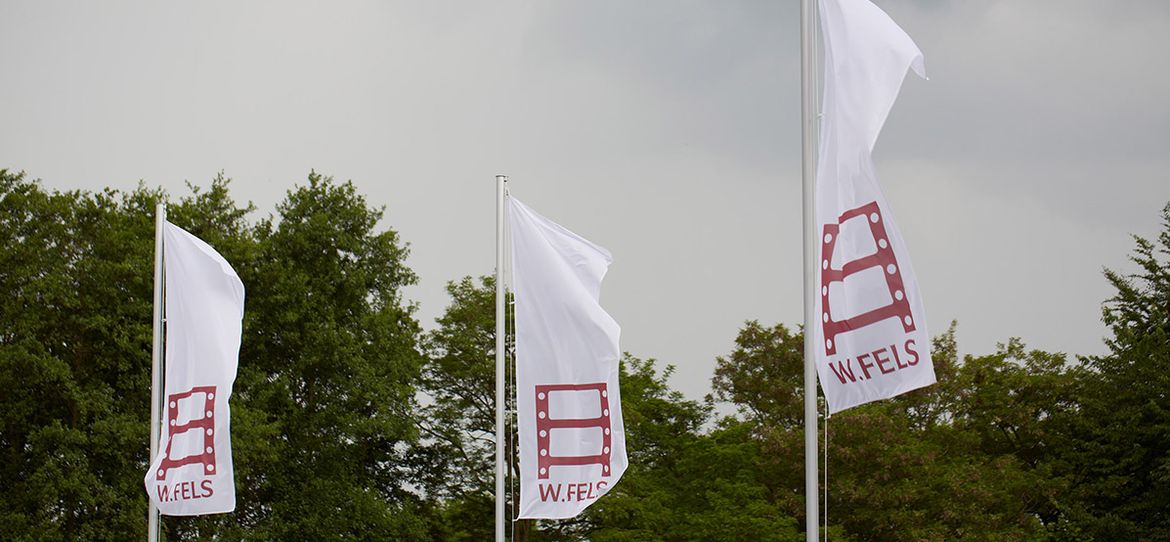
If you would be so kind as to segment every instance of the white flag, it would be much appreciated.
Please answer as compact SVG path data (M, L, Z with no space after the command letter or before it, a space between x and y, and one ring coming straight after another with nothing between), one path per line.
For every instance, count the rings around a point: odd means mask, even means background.
M229 426L229 400L236 375L242 330L244 287L231 266L209 245L173 224L165 223L164 236L166 339L165 356L164 416L159 451L145 477L146 492L163 514L181 516L229 512L235 509L235 490Z
M820 238L816 309L820 322L809 323L816 345L816 367L831 413L935 383L923 303L907 249L878 183L871 154L880 131L898 93L908 68L925 77L922 54L912 40L880 9L867 0L819 0L825 47L823 114L816 185L816 217Z
M517 402L520 446L520 518L566 518L575 516L614 486L628 465L620 403L618 325L599 305L600 284L612 260L609 252L532 211L516 199L509 197L508 214L512 244L512 266L515 300Z

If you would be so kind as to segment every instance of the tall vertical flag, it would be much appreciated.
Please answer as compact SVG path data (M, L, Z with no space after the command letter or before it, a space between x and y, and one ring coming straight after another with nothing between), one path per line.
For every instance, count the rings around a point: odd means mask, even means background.
M516 199L509 197L507 209L512 245L512 269L515 299L517 412L520 448L520 518L573 518L615 485L628 465L620 403L619 374L619 325L599 304L601 282L612 260L610 252L532 211Z
M813 336L817 372L831 412L889 397L934 383L935 379L923 305L907 249L878 182L871 153L908 69L925 78L922 53L906 33L870 0L819 0L824 45L824 81L821 134L816 183L817 266L815 312L819 321L807 323Z
M169 222L164 222L165 298L166 339L165 344L165 375L162 434L158 444L159 453L154 458L144 480L149 497L162 514L181 516L228 512L235 509L235 490L229 426L229 400L236 374L242 331L244 288L237 274L224 258L205 242Z

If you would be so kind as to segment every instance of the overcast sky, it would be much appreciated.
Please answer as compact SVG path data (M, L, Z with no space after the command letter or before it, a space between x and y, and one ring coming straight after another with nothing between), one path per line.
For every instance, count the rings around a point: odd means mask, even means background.
M233 195L256 204L262 217L313 169L354 183L413 247L409 262L422 281L408 292L428 328L447 304L444 283L462 276L491 274L494 263L494 174L509 174L511 192L538 211L611 250L615 258L601 300L623 327L622 349L679 366L672 383L693 399L707 393L715 357L729 353L745 319L796 326L801 317L798 0L743 1L707 0L264 2L2 1L0 5L0 167L25 171L51 189L133 188L139 180L185 195L184 180L205 186L220 170L233 179ZM933 334L958 319L960 351L982 355L1013 335L1038 348L1082 354L1103 353L1100 306L1111 294L1101 268L1130 270L1131 234L1153 235L1170 191L1170 3L1163 0L882 0L878 2L924 50L930 80L908 79L876 148L877 170L913 258Z

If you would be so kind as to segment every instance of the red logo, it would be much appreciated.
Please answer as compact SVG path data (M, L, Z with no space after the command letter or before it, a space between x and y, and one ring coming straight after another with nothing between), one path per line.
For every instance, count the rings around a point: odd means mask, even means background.
M215 474L216 465L214 441L215 398L216 386L200 386L183 393L173 394L168 397L168 416L169 432L164 458L156 474L157 480L164 480L167 471L173 468L191 464L202 464L204 474L210 475ZM175 437L192 431L198 431L197 439L202 442L199 453L175 459L170 456ZM204 394L204 404L202 410L202 417L190 420L182 424L178 424L180 401L189 400L196 394Z
M915 327L898 263L888 237L878 204L874 201L841 214L836 224L825 224L823 230L821 264L822 324L826 355L836 354L836 339L839 334L861 328L889 318L898 318L905 332L915 331ZM848 276L879 266L890 294L890 303L847 318L833 319L828 288L832 282L843 282ZM866 221L876 249L875 253L842 264L839 270L831 267L832 256L837 242L841 224L858 217Z
M552 466L572 466L598 464L602 467L602 476L610 476L611 431L610 411L608 401L607 384L603 382L590 384L567 384L535 385L538 458L538 479L548 479ZM582 429L585 428L600 428L602 439L599 453L591 455L563 456L554 456L551 446L554 429ZM595 392L599 407L599 416L588 418L553 418L550 409L550 395L559 392ZM578 394L566 394L566 398L572 397L576 398ZM581 406L591 409L591 405L583 404Z

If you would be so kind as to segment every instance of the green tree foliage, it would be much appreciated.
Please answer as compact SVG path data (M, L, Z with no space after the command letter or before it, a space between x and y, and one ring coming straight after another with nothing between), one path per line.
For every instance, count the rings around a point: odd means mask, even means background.
M1040 513L1051 513L1051 500L1057 496L1060 484L1051 480L1041 461L1045 445L1047 391L1068 381L1062 356L1026 350L1015 340L1012 347L990 356L967 356L957 364L952 329L934 343L933 358L940 367L957 367L952 376L938 384L891 400L851 408L829 419L829 510L843 510L834 517L854 536L877 540L1041 540L1045 535ZM1037 362L1053 364L1048 374L1031 371Z
M248 221L253 208L236 204L222 175L169 205L170 220L212 244L235 266L247 290L241 363L231 404L238 508L234 514L164 519L168 540L485 540L492 532L494 440L494 281L465 278L447 286L452 301L433 331L423 334L402 291L417 280L405 263L408 247L352 186L312 172L265 220ZM1104 272L1116 293L1103 307L1109 353L1072 362L1063 354L1031 350L1013 338L991 355L958 355L954 324L931 345L938 384L847 410L828 420L829 530L835 540L1170 540L1170 204L1162 212L1163 230L1154 241L1135 237L1134 273ZM138 540L145 536L146 500L141 479L147 466L154 208L167 194L141 186L133 191L49 192L17 172L0 172L0 357L0 540ZM630 465L619 484L576 519L514 523L514 540L799 540L803 515L803 337L785 327L746 323L729 355L718 358L711 398L691 401L667 385L674 368L626 355L620 364L623 407ZM716 400L734 405L738 415L715 419ZM509 473L517 475L515 448L508 447Z
M705 433L702 427L711 420L711 405L688 400L666 384L673 367L658 371L653 360L642 360L626 354L621 365L622 406L630 465L620 481L609 493L576 518L562 521L519 522L515 526L515 540L796 540L795 521L765 499L766 487L761 478L758 443L747 437L749 426L737 422ZM439 327L426 335L428 358L424 381L431 403L425 409L423 423L426 484L432 493L443 497L443 529L440 537L446 540L483 540L491 537L492 491L492 466L494 459L494 280L485 276L476 281L468 277L447 286L453 302L438 321ZM513 343L511 335L505 340L510 355ZM513 475L519 475L513 461L510 467Z
M748 321L735 338L736 348L729 356L717 358L715 373L712 380L713 394L716 399L734 404L741 414L761 428L776 428L791 429L802 427L804 402L803 357L803 340L801 335L793 333L782 324L767 328L756 321Z
M405 263L407 248L393 231L378 231L381 211L370 208L352 186L312 173L307 184L291 191L275 216L251 226L245 219L251 208L234 204L223 178L170 206L170 220L213 244L233 264L247 288L243 346L231 409L238 506L236 513L195 518L165 518L167 539L268 540L311 539L396 540L429 538L428 504L406 490L410 465L399 459L416 437L414 386L423 360L417 349L418 326L400 291L416 279ZM19 174L0 171L0 238L11 240L0 251L0 287L11 293L0 300L0 407L0 486L0 538L16 540L125 540L145 537L146 500L141 481L147 465L154 209L164 194L141 187L130 193L49 193Z
M1017 340L992 357L968 357L958 364L953 327L934 341L932 354L941 383L888 400L847 409L828 420L829 516L839 538L863 540L1041 540L1045 532L1036 510L1050 510L1054 490L1037 464L1038 448L1045 446L1043 421L1049 418L1049 402L1069 386L1063 356L1027 351ZM787 515L804 518L802 335L788 331L782 324L767 329L756 322L748 322L737 338L737 347L729 356L718 358L713 386L717 398L732 401L754 427L752 433L760 442L766 477L770 482L769 495Z
M1011 493L1018 503L1004 518L1013 518L1017 524L1033 524L1026 516L1033 516L1048 526L1060 519L1060 508L1066 497L1067 481L1054 474L1054 453L1068 441L1063 432L1064 419L1078 410L1076 390L1084 376L1083 368L1069 364L1065 355L1026 349L1020 340L1012 339L995 354L986 356L967 356L954 377L940 383L938 393L950 396L948 415L952 419L951 429L973 447L972 451L1002 462L1010 462L1020 483Z
M427 396L419 423L423 441L414 454L420 483L430 497L440 501L444 527L442 538L448 540L487 540L493 538L494 525L485 519L494 517L495 405L495 282L493 277L482 277L476 282L470 276L446 286L452 302L438 320L439 328L424 334L423 345L427 355L420 390ZM512 338L510 334L506 339L506 355L510 355Z
M0 538L11 540L119 540L145 534L145 500L141 484L147 456L152 282L153 207L160 194L140 188L132 193L47 193L20 174L0 171L0 290L0 423Z
M422 390L429 398L421 424L430 444L427 451L436 468L427 471L440 476L426 480L426 487L432 495L447 497L473 492L489 492L494 488L495 418L495 283L493 277L481 277L478 285L468 276L460 281L449 283L447 289L452 301L444 315L437 319L438 328L426 334L424 342L427 359L424 369ZM509 355L511 339L510 334L507 338Z
M630 466L612 491L589 508L567 531L578 533L582 539L600 541L711 541L734 540L784 541L801 539L795 520L768 500L758 442L750 437L750 425L729 420L708 432L701 430L712 416L712 405L686 399L666 383L674 369L671 365L658 373L653 360L641 360L627 354L623 360L621 377L622 405Z
M253 247L232 261L248 289L240 367L233 404L233 447L237 457L238 510L233 515L188 520L168 519L168 526L183 539L218 534L222 538L256 540L324 539L341 540L396 540L425 538L427 527L417 512L422 504L402 486L410 474L400 458L406 446L415 440L413 386L423 361L416 349L419 330L411 306L403 301L401 288L414 283L417 277L404 265L407 249L392 230L377 231L383 212L369 207L350 182L340 184L312 172L307 185L294 188L277 208L277 216L260 221L252 231Z
M1087 374L1079 393L1080 410L1067 418L1069 440L1060 451L1062 472L1071 480L1075 501L1067 507L1068 525L1062 526L1062 535L1069 539L1170 541L1170 203L1161 211L1162 229L1156 241L1134 236L1136 247L1130 258L1138 270L1130 275L1107 269L1104 274L1117 293L1103 305L1103 319L1112 334L1106 339L1109 355L1086 358Z

